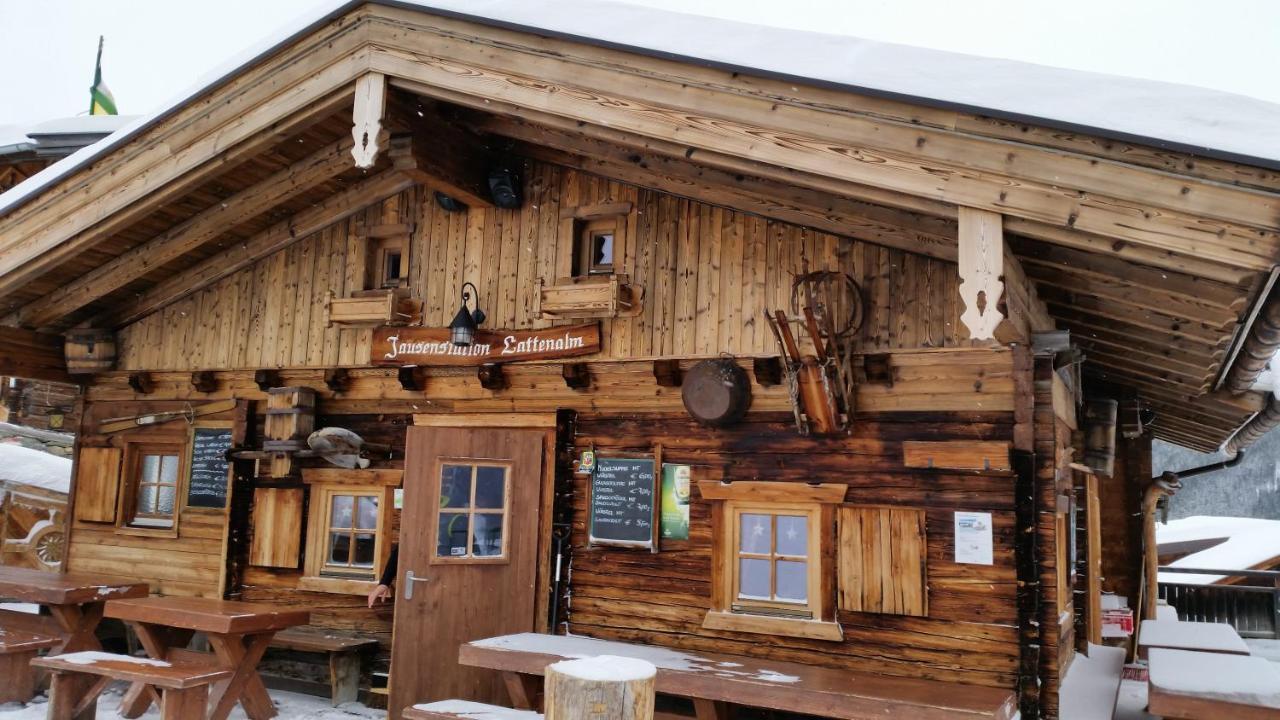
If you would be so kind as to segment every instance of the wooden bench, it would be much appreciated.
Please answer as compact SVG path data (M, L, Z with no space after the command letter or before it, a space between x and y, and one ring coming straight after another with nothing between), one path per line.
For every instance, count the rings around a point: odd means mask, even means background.
M188 720L205 717L209 684L230 678L235 674L232 669L219 667L211 663L169 662L94 651L87 651L35 659L31 664L52 671L48 720L87 720L93 717L98 696L112 680L144 683L160 690L161 720ZM86 685L86 676L99 678Z
M544 715L535 711L513 709L489 704L463 700L447 700L425 704L415 705L404 710L402 717L406 720L471 720L477 717L493 718L503 720L542 720Z
M59 640L55 637L20 630L0 628L0 703L13 702L27 703L35 696L37 681L36 673L30 664L37 656L40 650L51 648L58 644Z
M327 655L328 660L331 703L335 706L358 700L362 653L376 647L379 643L376 639L342 634L328 629L311 626L301 626L277 632L270 644L272 648ZM270 685L275 685L278 678L267 676ZM280 683L283 690L289 683Z

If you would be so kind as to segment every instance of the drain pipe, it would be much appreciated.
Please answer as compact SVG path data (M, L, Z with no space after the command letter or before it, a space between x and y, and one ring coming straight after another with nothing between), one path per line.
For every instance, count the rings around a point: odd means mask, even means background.
M1158 549L1156 539L1156 513L1160 502L1163 498L1172 496L1183 487L1182 481L1188 478L1238 466L1243 460L1245 455L1245 449L1238 449L1230 459L1178 472L1167 472L1153 479L1144 493L1142 504L1144 527L1144 566L1145 594L1143 600L1143 619L1155 619L1158 596Z
M1229 453L1238 453L1251 445L1272 429L1280 425L1280 401L1273 392L1265 407L1253 417L1250 421L1240 428L1227 444L1225 449Z

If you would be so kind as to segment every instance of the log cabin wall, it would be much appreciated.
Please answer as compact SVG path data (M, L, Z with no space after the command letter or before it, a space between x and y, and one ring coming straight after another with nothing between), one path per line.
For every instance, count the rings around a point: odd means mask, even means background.
M905 412L861 412L849 437L820 439L798 436L788 414L753 413L744 424L720 431L700 427L683 415L618 416L612 413L582 413L576 422L576 449L594 449L600 454L650 452L660 444L663 463L685 463L731 480L760 480L788 483L819 481L849 483L844 504L919 509L926 514L927 617L840 611L837 617L845 632L842 643L705 629L701 624L711 602L712 546L709 503L696 494L691 499L689 541L662 541L660 553L588 545L586 537L587 477L573 475L571 587L567 613L562 617L571 633L706 651L728 652L906 677L927 678L1009 688L1014 686L1019 658L1014 553L1014 479L1011 472L914 469L904 465L903 444L907 440L1014 441L1012 353L971 350L894 355L894 360L910 358L912 373L891 390L905 400L960 392L965 383L954 369L981 364L990 389L980 396L967 387L969 403L944 403L951 411L928 410L927 399ZM953 520L956 510L991 512L994 526L994 565L956 564Z
M790 308L791 279L806 270L839 269L849 273L863 288L866 313L859 347L873 349L957 346L962 340L955 265L623 184L552 165L529 162L524 169L526 198L521 210L474 209L464 213L445 212L418 187L345 220L120 330L120 369L135 370L359 366L367 363L371 330L325 326L324 302L330 289L340 298L361 287L363 262L352 228L395 221L413 224L408 288L425 303L424 325L446 326L457 308L462 282L474 281L490 328L546 327L556 323L533 316L537 279L555 279L561 211L580 206L630 202L627 237L619 239L614 265L645 290L641 315L603 320L601 358L776 353L776 342L759 317L767 309Z
M1074 494L1072 471L1069 466L1073 459L1072 428L1055 408L1053 358L1037 357L1034 364L1034 390L1035 404L1034 429L1038 487L1037 559L1040 569L1040 675L1043 684L1040 690L1040 701L1045 717L1057 717L1059 686L1074 653L1074 608L1070 582L1071 572L1068 535L1070 528L1069 498Z

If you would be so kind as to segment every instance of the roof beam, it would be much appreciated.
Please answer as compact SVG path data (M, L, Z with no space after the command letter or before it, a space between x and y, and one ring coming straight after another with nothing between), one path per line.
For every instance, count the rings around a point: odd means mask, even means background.
M952 165L924 159L918 153L873 151L862 145L875 137L840 133L854 122L849 117L823 112L802 130L793 121L777 131L785 107L767 102L757 124L741 107L709 107L698 110L680 106L678 97L669 95L663 103L638 98L632 92L646 93L650 86L614 83L606 90L548 78L547 63L517 71L458 61L456 54L445 60L408 49L377 47L372 54L373 68L411 82L415 91L440 98L440 89L486 101L502 100L527 108L540 108L575 122L605 125L654 139L679 137L689 146L722 154L754 158L769 164L1030 219L1062 227L1070 227L1158 249L1197 254L1248 269L1267 269L1280 254L1280 238L1274 229L1245 228L1230 222L1209 220L1202 215L1175 211L1154 212L1142 200L1124 201L1091 194L1092 186L1073 189L1047 182L1014 182L959 163ZM722 112L733 117L706 115L702 112ZM536 70L536 79L522 73ZM485 60L493 64L497 53ZM974 162L980 155L964 159Z
M414 181L396 170L388 170L327 198L322 202L270 227L242 243L238 244L155 286L133 300L113 310L94 325L103 322L119 327L135 321L218 281L254 263L331 224L413 186Z
M8 376L69 383L77 382L67 373L64 349L64 340L62 336L35 332L14 327L0 326L0 345L4 350L0 354L0 376Z
M1153 311L1216 327L1237 322L1238 314L1229 310L1207 306L1203 303L1175 295L1165 294L1158 288L1143 288L1130 283L1122 276L1101 279L1073 273L1069 268L1025 262L1024 266L1029 277L1041 286L1055 288L1060 291L1077 295L1086 295L1107 303L1132 308L1138 311Z
M153 239L135 247L96 268L55 292L24 306L17 315L18 324L28 327L43 327L155 270L177 260L240 224L252 219L326 182L352 168L351 150L354 142L348 138L333 143L221 201Z
M638 151L590 137L575 137L557 130L546 130L515 122L485 123L486 129L522 141L515 150L525 156L679 196L825 232L950 262L956 262L956 225L954 221L895 208L880 206L744 174L732 173L646 151Z
M488 151L477 138L448 123L440 122L416 129L411 147L414 161L404 172L428 189L439 192L472 207L484 208L493 207L487 176L491 162Z
M1112 319L1121 323L1149 329L1161 333L1176 334L1195 339L1205 344L1216 346L1230 340L1234 327L1230 322L1216 327L1151 310L1137 308L1119 303L1101 299L1085 293L1062 290L1056 287L1042 286L1039 293L1055 315L1069 316L1074 312Z
M286 139L351 102L354 79L368 70L365 24L342 18L317 31L311 39L297 44L229 82L227 86L183 108L151 130L93 163L0 220L0 298L87 248L92 247L241 162Z

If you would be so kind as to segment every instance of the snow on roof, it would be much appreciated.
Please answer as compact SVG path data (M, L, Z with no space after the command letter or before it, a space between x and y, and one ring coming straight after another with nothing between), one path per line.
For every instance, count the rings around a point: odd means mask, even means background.
M0 443L0 480L35 486L66 494L69 490L72 461L58 456L8 443Z
M1253 568L1280 556L1280 521L1266 519L1194 516L1156 525L1157 544L1225 538L1221 543L1188 555L1171 563L1172 567L1231 570L1241 570ZM1177 573L1159 573L1158 581L1185 584L1211 584L1224 579L1224 576Z
M136 119L136 115L100 115L94 116L85 115L53 119L40 122L26 129L26 135L32 137L46 135L110 134Z
M506 28L531 31L693 63L937 106L948 107L1280 169L1280 105L1216 90L982 57L836 35L770 27L599 0L330 0L241 53L150 115L135 120L92 147L83 149L0 196L0 214L11 211L57 181L109 151L282 46L351 9L368 3L411 8Z

